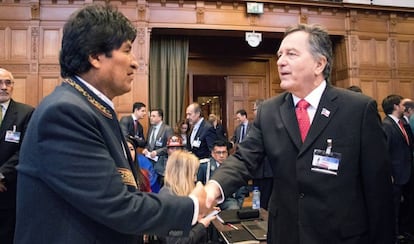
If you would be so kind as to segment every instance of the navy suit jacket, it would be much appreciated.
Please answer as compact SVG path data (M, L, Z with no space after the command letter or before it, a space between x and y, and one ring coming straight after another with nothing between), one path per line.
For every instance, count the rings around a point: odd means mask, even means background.
M373 99L366 96L327 85L319 103L316 113L305 141L302 143L291 93L285 93L265 101L259 108L254 123L247 136L239 146L235 154L229 157L225 163L215 172L212 178L220 184L227 195L246 183L254 169L263 163L263 157L267 155L273 172L273 184L272 193L269 203L269 236L272 244L319 244L324 243L347 244L393 244L395 220L393 214L391 172L385 137L377 110L377 104ZM337 175L325 174L311 170L314 149L326 150L328 138L333 140L333 151L342 154Z
M387 136L388 150L390 154L392 170L392 175L394 179L394 184L403 185L407 183L410 178L411 173L412 157L413 156L411 146L407 142L398 124L390 117L386 116L383 121L383 128Z
M34 108L28 105L11 100L10 102L0 128L0 171L5 177L5 183L8 190L5 192L0 192L0 209L15 209L16 185L16 165L18 164L20 147L24 137L28 123L33 112ZM21 132L19 142L10 142L5 140L7 130L13 131L14 125L16 128L16 132Z
M62 244L105 243L136 243L137 234L177 235L188 234L190 230L194 204L190 197L160 196L150 193L142 193L137 190L135 180L136 176L135 167L131 167L132 160L126 152L126 143L114 111L83 84L76 80L65 82L43 100L34 113L30 122L22 145L20 162L18 166L17 205L17 222L15 236L15 243L58 243Z
M137 132L135 133L134 127L134 123L133 118L130 114L129 116L123 116L120 121L120 124L122 131L125 136L128 135L132 136L136 139L138 143L138 147L145 147L146 143L145 138L143 132L143 128L139 121L137 121Z
M233 135L231 139L232 142L236 144L239 143L240 139L241 131L241 124L239 124L236 128ZM245 136L244 139L247 135L247 134L251 127L251 123L249 122L248 121L247 127L245 132Z
M201 142L199 147L194 147L191 143L191 133L189 133L189 135L187 139L187 150L192 152L194 154L200 159L209 158L211 155L211 151L213 148L214 141L216 141L218 137L214 128L211 124L204 119L200 125L198 129L194 140L200 140L200 143Z

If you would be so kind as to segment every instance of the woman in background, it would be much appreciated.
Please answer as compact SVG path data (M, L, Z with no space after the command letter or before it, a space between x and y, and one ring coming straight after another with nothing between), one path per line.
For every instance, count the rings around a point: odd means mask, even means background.
M182 139L183 144L182 142L184 148L186 148L187 141L188 135L189 137L190 127L188 121L184 119L184 120L179 121L177 124L175 133L177 134L175 135L180 135Z
M181 150L177 150L169 156L166 166L164 182L164 187L160 190L159 194L169 194L181 196L188 196L195 187L195 183L199 165L199 159L194 155L189 152ZM217 217L214 216L210 217L205 217L198 220L198 223L193 226L188 237L171 237L161 238L161 243L172 244L196 244L207 243L207 228L211 222L211 221Z

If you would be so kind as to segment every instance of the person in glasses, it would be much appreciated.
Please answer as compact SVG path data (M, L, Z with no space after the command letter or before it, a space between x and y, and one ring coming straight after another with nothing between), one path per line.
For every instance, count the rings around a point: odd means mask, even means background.
M201 181L204 185L214 173L216 169L218 169L222 164L229 156L229 144L225 141L220 140L216 140L213 144L213 149L211 153L211 157L206 160L200 160L200 166L198 171L197 176L198 181ZM249 194L247 186L242 186L235 192L225 199L225 201L218 206L221 210L234 209L240 209L243 205L245 196Z
M16 170L15 166L18 164L20 147L29 121L34 110L32 106L17 102L12 99L14 87L14 78L11 72L0 67L0 154L0 243L8 244L13 242L14 228L15 224L16 174Z

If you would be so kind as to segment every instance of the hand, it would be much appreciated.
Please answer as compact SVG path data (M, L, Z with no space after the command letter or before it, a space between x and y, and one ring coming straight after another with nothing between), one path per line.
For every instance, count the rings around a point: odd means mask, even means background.
M150 154L151 158L153 158L157 156L157 152L156 151L152 151Z
M205 186L204 188L206 193L206 207L209 208L210 208L217 205L217 200L220 196L221 198L221 192L217 184L210 182L208 182Z
M195 189L189 194L197 198L199 203L199 218L205 216L208 212L208 208L206 208L206 193L203 185L201 182L197 182Z
M6 192L7 190L7 186L6 188L5 183L0 181L0 192Z
M149 153L147 149L146 148L142 150L142 154L147 155Z
M208 217L205 217L200 219L197 221L204 225L205 228L207 228L210 224L212 220L216 219L216 215Z

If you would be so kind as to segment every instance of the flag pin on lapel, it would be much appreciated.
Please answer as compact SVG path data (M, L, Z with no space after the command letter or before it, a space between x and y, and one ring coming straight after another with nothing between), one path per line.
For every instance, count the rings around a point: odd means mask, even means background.
M321 112L321 114L328 118L330 114L330 111L325 108L323 108Z

